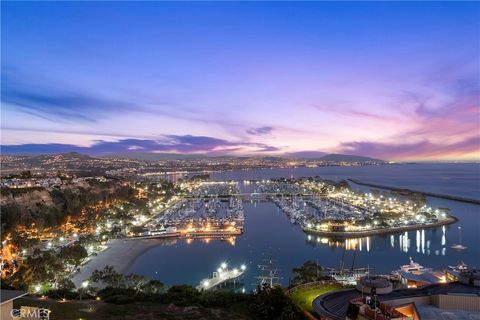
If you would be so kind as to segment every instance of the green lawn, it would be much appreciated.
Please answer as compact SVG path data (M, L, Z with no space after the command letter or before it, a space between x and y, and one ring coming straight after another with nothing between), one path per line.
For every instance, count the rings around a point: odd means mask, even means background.
M289 294L289 296L294 302L300 308L305 311L311 312L313 311L312 307L312 303L315 298L322 294L342 288L340 285L332 284L325 284L320 287L312 288L299 289L293 293Z

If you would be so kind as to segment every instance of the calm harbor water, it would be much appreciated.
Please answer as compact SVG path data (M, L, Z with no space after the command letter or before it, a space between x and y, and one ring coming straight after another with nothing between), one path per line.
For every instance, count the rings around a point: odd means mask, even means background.
M351 267L355 245L359 246L354 267L372 267L375 273L388 273L407 263L409 256L425 266L442 269L463 261L471 266L480 267L480 206L453 201L434 198L427 198L431 207L447 207L451 209L451 213L459 218L458 222L452 225L391 235L374 236L344 241L305 235L298 226L291 224L285 215L273 203L261 202L252 202L244 203L246 219L244 235L237 237L234 246L228 242L216 241L204 242L199 240L189 243L185 240L170 240L161 245L151 249L138 257L128 271L145 275L170 285L182 283L197 285L201 279L210 276L223 260L233 266L239 266L244 262L248 267L245 278L245 283L248 289L252 288L259 271L257 267L266 258L273 258L282 278L282 284L288 284L292 268L299 266L306 260L316 261L323 266L338 267L346 246L345 267ZM233 179L237 180L282 177L320 176L327 179L336 179L354 178L364 181L440 193L476 198L480 198L480 164L415 164L410 165L398 165L359 167L334 167L312 168L243 170L211 174L213 180ZM462 227L462 243L469 248L460 252L450 249L451 245L458 242L458 226ZM253 187L241 183L242 188L246 191ZM365 187L354 186L361 189Z

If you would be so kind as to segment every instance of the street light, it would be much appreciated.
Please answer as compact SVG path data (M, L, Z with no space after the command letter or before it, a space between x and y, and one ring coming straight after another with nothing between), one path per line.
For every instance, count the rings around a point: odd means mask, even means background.
M86 281L83 281L81 285L82 289L81 287L80 294L80 300L81 302L82 298L84 291L88 287L89 283L87 279Z

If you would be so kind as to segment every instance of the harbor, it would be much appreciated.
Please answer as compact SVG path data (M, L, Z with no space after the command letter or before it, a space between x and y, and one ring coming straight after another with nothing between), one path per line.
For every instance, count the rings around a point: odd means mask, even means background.
M447 208L433 208L427 205L425 200L415 194L410 197L397 198L391 194L377 192L366 192L362 193L351 190L348 184L341 185L319 179L298 179L293 181L279 180L268 180L260 186L260 190L277 191L278 195L269 197L290 219L291 223L299 224L304 232L324 236L348 238L393 233L398 233L410 230L433 228L454 223L458 221L456 217L450 214ZM289 192L291 196L285 196L285 192Z
M164 210L135 233L131 236L138 238L176 238L199 239L220 239L234 241L234 237L241 235L243 233L244 213L241 197L237 196L239 192L238 183L232 182L202 182L190 191L188 195L183 197L172 206Z
M472 228L479 224L472 213L476 212L477 206L470 204L438 199L428 199L429 212L434 216L439 208L440 219L443 212L458 219L453 225L432 226L431 228L420 220L416 230L411 229L379 234L371 233L344 238L338 233L329 234L307 233L302 229L302 220L295 219L293 224L291 218L276 202L284 201L285 208L291 207L297 210L297 217L304 215L311 218L325 219L338 213L343 215L348 208L346 200L332 198L332 202L338 202L337 210L330 202L323 201L326 197L313 187L320 184L313 176L305 186L311 185L311 190L304 187L299 178L289 179L267 178L269 173L281 176L290 176L290 171L261 170L261 174L266 178L259 178L250 171L217 173L214 177L215 182L232 183L230 179L235 178L236 188L217 196L213 193L208 197L201 197L204 201L203 205L212 199L228 206L229 197L241 199L244 217L242 235L235 235L235 241L230 241L228 236L216 238L210 237L197 240L177 234L172 238L158 239L166 243L153 248L141 255L129 269L129 272L137 272L162 279L170 279L171 283L186 282L196 286L201 278L218 268L209 261L221 261L227 258L231 261L245 261L251 271L267 254L276 257L282 286L288 284L291 269L301 261L318 258L328 267L335 267L330 261L340 261L344 251L357 250L355 268L371 268L376 273L387 274L405 264L410 256L416 261L426 262L436 270L441 270L449 265L454 265L460 261L475 265L471 258L479 252L473 244L478 238ZM389 193L377 193L373 190L351 189L352 192L366 199L382 196L389 210ZM455 250L452 246L459 243L458 226L462 227L461 245L469 248L465 250ZM255 273L247 273L246 288L253 288ZM308 204L313 202L329 204L324 207L334 209L321 211ZM188 192L179 201L195 201L195 197ZM394 203L402 204L404 199L396 196L392 196L392 208ZM202 265L195 267L186 261L203 261ZM299 169L297 175L308 174L306 169ZM371 168L354 168L360 172ZM349 261L345 270L351 268ZM352 171L344 174L345 179ZM198 187L204 182L199 182L194 189ZM202 188L204 194L208 186ZM170 226L164 224L165 230ZM371 221L372 230L375 224ZM312 168L311 172L318 172Z

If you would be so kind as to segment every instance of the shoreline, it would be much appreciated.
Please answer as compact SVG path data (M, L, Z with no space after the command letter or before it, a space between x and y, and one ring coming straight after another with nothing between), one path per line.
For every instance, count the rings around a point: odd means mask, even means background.
M96 256L92 256L90 261L80 267L80 270L74 274L71 279L76 287L80 287L83 281L84 281L90 277L93 271L103 269L106 265L113 266L116 271L123 274L130 268L138 257L150 249L164 243L164 240L160 239L114 239L108 242L107 246L108 248L103 251L99 252Z
M308 234L312 234L330 237L342 238L363 237L377 235L391 234L414 230L425 229L429 229L451 224L456 223L459 219L454 216L450 215L447 219L433 223L425 225L410 225L398 227L390 228L369 230L363 231L354 231L350 232L346 231L341 232L329 231L322 231L314 229L302 228L303 231Z

